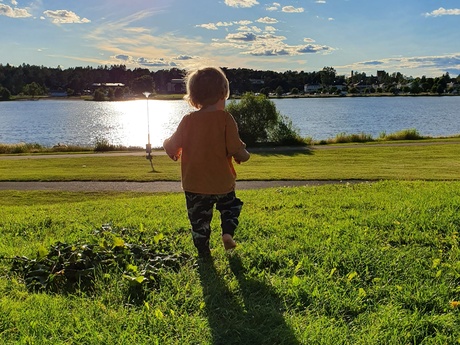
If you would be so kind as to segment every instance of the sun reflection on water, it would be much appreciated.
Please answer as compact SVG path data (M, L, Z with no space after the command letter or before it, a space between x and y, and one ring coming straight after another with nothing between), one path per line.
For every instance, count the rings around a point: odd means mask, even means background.
M105 136L111 143L120 144L127 146L134 146L145 147L148 140L148 128L150 131L150 140L153 147L160 147L165 139L173 133L181 119L184 115L191 111L190 106L184 101L163 101L146 99L126 102L112 102L110 108L110 116L107 117L106 129L107 129Z

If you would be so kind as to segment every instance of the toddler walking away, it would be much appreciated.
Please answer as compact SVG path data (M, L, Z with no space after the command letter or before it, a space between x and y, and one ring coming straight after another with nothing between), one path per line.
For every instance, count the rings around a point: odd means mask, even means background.
M169 157L174 160L181 159L181 171L182 187L185 193L187 211L191 226L193 242L198 251L199 257L210 257L209 245L211 232L210 224L212 219L214 204L221 215L222 240L225 250L232 249L237 245L233 238L243 203L235 194L236 173L234 169L232 158L239 164L248 160L250 156L243 141L239 137L237 125L232 115L225 111L225 102L229 96L229 83L224 73L220 68L206 67L188 73L185 79L187 92L184 98L197 110L185 115L172 136L164 141L163 146Z

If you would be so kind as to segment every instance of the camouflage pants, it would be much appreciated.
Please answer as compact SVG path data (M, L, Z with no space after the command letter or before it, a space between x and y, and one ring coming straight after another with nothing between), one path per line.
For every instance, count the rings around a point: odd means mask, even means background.
M210 224L212 219L214 204L216 208L220 213L221 217L221 222L222 234L229 234L233 236L235 230L239 223L238 218L242 208L243 202L237 198L234 191L221 195L208 195L185 192L188 215L192 229L192 236L194 244L200 253L204 254L209 253L209 242L211 231Z

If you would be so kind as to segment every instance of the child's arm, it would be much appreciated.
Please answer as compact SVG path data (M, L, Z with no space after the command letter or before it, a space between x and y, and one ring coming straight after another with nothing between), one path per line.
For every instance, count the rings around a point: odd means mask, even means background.
M172 160L177 161L180 157L183 149L175 147L173 140L170 140L173 138L169 138L165 140L163 144L163 147L166 153Z
M185 116L181 121L178 126L178 127L174 133L168 138L163 142L163 147L166 153L172 160L176 161L181 157L182 151L182 134L181 134L185 125L186 120L187 116Z
M236 163L239 164L242 162L247 162L245 161L249 160L250 156L249 152L244 148L241 148L238 152L233 155L234 158Z

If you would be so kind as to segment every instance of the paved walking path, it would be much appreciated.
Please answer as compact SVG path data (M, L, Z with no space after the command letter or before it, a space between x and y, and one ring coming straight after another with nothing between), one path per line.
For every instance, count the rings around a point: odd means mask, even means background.
M0 181L0 190L17 190L21 191L30 190L57 191L84 192L109 191L128 192L126 191L153 193L159 193L182 192L181 186L180 182L163 181L145 182L131 182L117 181L113 182L109 181L80 181L58 182L36 182L32 181L22 182L10 181L4 182ZM303 186L317 186L327 184L342 184L364 182L359 180L347 181L321 181L317 180L301 181L296 180L292 181L237 181L236 188L238 190L256 189L282 187Z
M182 191L180 182L162 181L143 182L105 181L80 181L58 182L20 182L10 181L4 182L0 181L0 190L47 190L79 192L84 191L128 191L153 193L158 192L180 192ZM306 180L296 180L292 181L237 181L236 190L269 188L295 186L315 186L327 184L340 184L368 182L360 180L334 181ZM60 154L38 155L0 155L0 159L15 160L42 159L72 157L105 156L124 156L128 155L141 156L145 156L145 152L138 151L134 152L89 153L64 155ZM280 147L251 149L251 152L279 153L293 151L308 151L344 148L361 148L370 147L367 145L316 145L308 147ZM371 145L386 147L391 146L395 147L400 146L414 146L454 144L460 144L460 140L456 141L422 142L392 143L377 143ZM165 151L153 151L152 155L164 155Z

